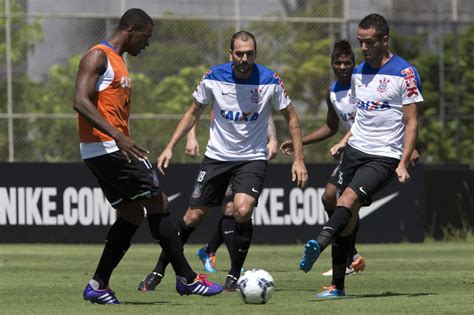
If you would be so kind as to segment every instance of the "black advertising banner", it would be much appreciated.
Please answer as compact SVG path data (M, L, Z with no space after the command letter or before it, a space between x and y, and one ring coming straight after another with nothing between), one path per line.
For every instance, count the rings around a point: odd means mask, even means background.
M95 178L83 164L11 163L0 163L0 243L103 243L109 226L116 220L116 212L107 202ZM290 164L273 164L269 163L266 181L253 217L254 227L254 242L266 244L291 244L302 243L316 236L327 218L321 200L321 196L328 177L336 165L316 164L307 165L310 178L308 185L305 189L297 188L291 181ZM421 165L411 171L412 179L408 185L401 185L395 180L375 196L372 206L362 208L360 213L361 223L358 242L367 243L408 241L413 242L423 242L425 231L425 214L423 168ZM195 164L171 164L166 175L160 177L163 190L170 198L170 212L175 220L184 215L199 165ZM215 231L222 212L220 208L210 209L208 215L190 239L191 243L206 243ZM145 221L134 238L134 242L153 242Z

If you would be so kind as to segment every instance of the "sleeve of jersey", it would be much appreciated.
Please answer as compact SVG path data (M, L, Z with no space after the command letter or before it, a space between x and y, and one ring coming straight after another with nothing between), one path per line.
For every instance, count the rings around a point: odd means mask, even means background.
M194 99L199 103L205 105L209 104L212 100L212 90L210 86L210 80L207 79L207 75L205 75L201 80L197 86L193 94Z
M272 105L276 110L280 110L284 109L290 105L291 101L288 95L285 87L280 78L277 83L275 83L274 95L273 95L271 99L272 101Z
M421 81L419 75L414 67L409 67L402 70L401 72L403 80L402 83L402 105L406 105L414 103L422 102L423 98L421 92Z

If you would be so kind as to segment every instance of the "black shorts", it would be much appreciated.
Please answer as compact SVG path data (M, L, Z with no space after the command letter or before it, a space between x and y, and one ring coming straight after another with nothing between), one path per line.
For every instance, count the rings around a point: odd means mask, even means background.
M226 190L223 201L223 205L227 204L229 202L233 201L234 195L235 195L232 183L229 183L229 184Z
M210 207L221 206L223 202L230 183L232 183L232 195L239 193L244 193L249 195L257 200L262 190L267 166L267 160L243 161L219 161L205 157L202 163L191 195L189 201L190 206L203 206Z
M135 201L147 198L161 194L161 190L156 172L152 166L148 159L144 160L140 160L132 159L130 164L121 152L117 151L112 153L83 160L86 165L97 178L100 186L109 202L114 208L118 208L121 204Z
M339 162L339 163L335 168L331 174L327 182L327 183L331 184L335 186L338 186L338 176L341 165L341 162Z
M349 186L358 196L361 205L368 205L372 202L372 198L374 194L386 186L395 176L395 171L399 163L398 159L367 154L353 148L348 145L345 150L338 176L338 184L341 194Z

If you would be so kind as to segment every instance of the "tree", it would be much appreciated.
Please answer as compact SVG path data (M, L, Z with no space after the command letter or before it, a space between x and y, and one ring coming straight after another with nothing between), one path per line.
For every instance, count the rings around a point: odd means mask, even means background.
M24 75L24 71L23 62L27 54L42 37L42 32L40 19L36 18L30 23L24 17L10 17L11 43L11 57L12 69L15 76L12 85L14 95L15 112L21 112L28 107L28 101L25 94L30 87L34 87L36 85ZM5 63L5 58L0 58L1 73L0 82L0 113L7 113L7 79ZM0 119L0 160L4 161L8 160L8 154L7 119ZM14 120L15 136L15 147L21 147L29 135L26 131L28 122L24 120ZM6 35L7 17L0 19L0 56L5 56L7 49ZM24 11L20 1L10 0L10 9L11 13L20 13ZM5 4L3 0L0 3L0 13L5 15Z

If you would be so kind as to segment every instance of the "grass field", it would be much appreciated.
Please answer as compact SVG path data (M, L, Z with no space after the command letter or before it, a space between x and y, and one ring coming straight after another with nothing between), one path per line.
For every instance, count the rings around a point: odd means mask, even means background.
M297 264L302 252L302 246L252 246L245 267L267 269L273 276L276 283L276 290L271 301L265 305L244 305L236 293L224 293L211 298L195 296L179 296L174 289L174 273L171 268L156 292L142 293L137 290L137 284L154 265L159 247L155 245L133 245L112 277L111 284L122 304L118 305L93 305L82 300L82 290L95 268L102 246L90 245L0 245L0 314L213 314L319 314L328 313L339 314L396 313L401 314L424 313L428 314L439 313L451 314L474 313L474 241L464 242L429 242L425 244L405 244L359 245L359 250L365 257L368 265L365 272L346 278L347 297L334 300L315 300L312 295L320 291L321 286L329 284L330 279L320 274L329 268L330 250L323 253L311 272L307 274L297 270ZM217 268L218 272L210 276L211 280L223 283L229 263L225 248L218 252ZM202 266L194 255L197 246L189 245L186 249L186 254L195 270L202 271Z

